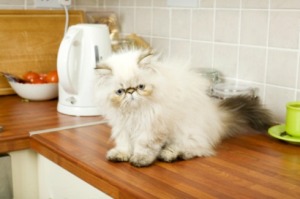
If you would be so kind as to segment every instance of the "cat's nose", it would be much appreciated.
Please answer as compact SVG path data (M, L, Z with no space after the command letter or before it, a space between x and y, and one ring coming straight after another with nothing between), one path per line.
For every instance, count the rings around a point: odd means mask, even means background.
M135 92L135 88L128 88L127 90L126 88L126 93L133 94L131 93Z

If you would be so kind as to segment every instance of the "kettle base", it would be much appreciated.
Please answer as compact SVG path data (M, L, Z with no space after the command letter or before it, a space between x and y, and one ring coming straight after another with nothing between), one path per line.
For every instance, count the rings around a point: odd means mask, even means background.
M101 112L100 108L96 107L88 107L68 106L58 103L57 107L57 111L63 114L75 116L98 116L102 115Z

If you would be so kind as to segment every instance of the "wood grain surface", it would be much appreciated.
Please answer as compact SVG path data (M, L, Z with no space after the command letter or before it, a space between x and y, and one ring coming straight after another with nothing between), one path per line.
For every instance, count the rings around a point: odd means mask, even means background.
M109 142L110 128L106 125L91 126L35 135L30 138L31 148L53 161L114 198L186 198L239 198L260 198L276 198L293 199L300 198L300 147L276 140L263 133L248 133L226 140L217 147L217 153L215 157L197 158L192 160L169 163L157 162L152 166L144 168L136 168L127 163L112 163L105 159L106 152L114 145Z
M57 54L59 46L64 34L65 20L65 12L62 10L0 10L0 42L1 46L0 51L0 71L7 72L17 75L22 75L26 72L31 70L33 71L46 73L52 70L56 69ZM85 21L84 13L81 11L69 11L69 18L70 20L69 25L81 23ZM4 77L0 76L0 95L4 95L14 93Z
M106 153L114 144L109 141L110 127L104 124L56 131L49 133L35 134L31 138L27 132L51 128L74 125L101 120L101 117L74 117L61 114L56 111L57 100L38 102L24 102L17 96L0 96L0 125L4 126L4 131L0 133L0 153L32 147L31 148L71 172L100 190L115 198L226 198L260 198L274 198L295 199L300 198L300 146L293 145L274 139L263 133L248 133L223 141L217 148L217 156L205 158L197 158L192 160L169 163L157 162L152 166L144 168L136 168L127 163L114 163L107 161L105 157Z
M103 118L99 116L95 117L80 117L64 115L57 112L57 100L44 101L36 102L25 102L19 97L15 95L8 96L0 96L0 124L4 129L0 134L0 153L29 148L29 132L34 131L52 128L56 128L76 125L99 121L103 119Z

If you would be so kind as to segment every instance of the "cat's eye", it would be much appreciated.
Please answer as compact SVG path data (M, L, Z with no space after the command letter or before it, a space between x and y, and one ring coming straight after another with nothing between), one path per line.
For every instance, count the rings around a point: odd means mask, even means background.
M145 89L145 85L143 84L141 84L136 87L140 90L144 90Z
M114 92L118 95L122 95L125 91L124 89L119 89Z

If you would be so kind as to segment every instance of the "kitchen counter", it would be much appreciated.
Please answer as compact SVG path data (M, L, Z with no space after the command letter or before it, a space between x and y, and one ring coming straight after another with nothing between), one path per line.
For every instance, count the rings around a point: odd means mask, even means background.
M264 133L250 132L225 140L217 148L217 155L213 157L195 159L187 161L180 161L173 163L156 162L153 166L142 168L136 168L127 163L113 163L106 160L105 155L107 150L114 145L109 140L110 128L105 124L101 124L64 129L40 134L35 134L28 138L28 130L37 130L59 126L95 121L95 118L81 118L66 116L57 113L55 101L27 104L21 104L17 97L0 97L0 124L4 122L7 132L4 142L0 136L1 147L7 142L12 141L19 137L19 146L27 147L30 140L30 148L34 150L82 179L100 190L115 198L248 198L300 198L300 147L282 142L272 138ZM41 113L47 110L52 114ZM29 123L23 124L18 122L26 121ZM23 135L18 137L16 131ZM20 147L7 147L12 149ZM13 139L8 139L10 134ZM39 122L30 121L35 119Z
M101 121L102 117L99 116L95 117L79 117L64 115L57 112L56 108L57 104L57 100L46 101L38 102L27 102L23 100L19 97L15 95L8 96L0 96L0 124L3 128L3 130L0 134L0 153L4 153L29 148L29 131L36 131L46 129L56 128L60 128L70 126L87 124Z

